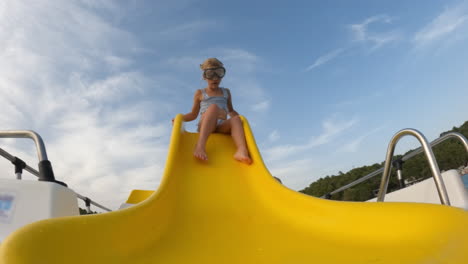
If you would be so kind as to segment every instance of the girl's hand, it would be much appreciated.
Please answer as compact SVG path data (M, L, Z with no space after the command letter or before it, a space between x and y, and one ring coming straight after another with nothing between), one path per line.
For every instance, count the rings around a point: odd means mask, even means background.
M220 109L217 116L218 119L226 120L227 118L227 114L225 110L221 109Z

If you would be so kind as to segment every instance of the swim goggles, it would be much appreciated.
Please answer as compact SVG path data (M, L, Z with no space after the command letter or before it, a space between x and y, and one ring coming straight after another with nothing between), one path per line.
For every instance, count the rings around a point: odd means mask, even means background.
M204 70L203 77L207 79L214 79L214 78L216 75L219 79L224 77L226 72L226 69L223 67L218 67L216 68L209 68Z

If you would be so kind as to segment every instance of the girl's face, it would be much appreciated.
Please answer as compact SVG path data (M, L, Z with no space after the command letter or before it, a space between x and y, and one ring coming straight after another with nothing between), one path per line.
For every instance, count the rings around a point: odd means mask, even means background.
M222 80L221 78L217 78L209 79L204 78L207 83L208 87L208 88L213 89L217 89L219 86Z
M210 67L205 70L203 74L204 78L205 81L206 79L209 88L212 89L217 89L222 80L223 76L224 78L225 71L224 67Z

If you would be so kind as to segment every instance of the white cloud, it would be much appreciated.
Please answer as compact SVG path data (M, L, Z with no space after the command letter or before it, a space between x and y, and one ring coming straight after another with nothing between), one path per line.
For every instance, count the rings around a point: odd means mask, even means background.
M197 89L192 80L189 84L176 69L167 69L167 65L177 68L184 63L193 63L193 71L199 71L198 65L207 57L219 56L228 67L229 83L235 99L242 103L244 111L263 111L269 107L269 97L255 76L262 62L255 54L241 49L219 49L207 48L202 55L171 60L160 54L152 66L160 70L150 73L137 60L142 54L156 57L157 51L148 54L136 36L116 26L115 20L126 13L119 2L110 0L92 1L72 0L68 1L48 0L31 2L11 0L0 1L0 69L0 103L2 107L0 118L0 129L32 129L38 132L44 139L57 179L68 183L70 188L111 208L116 208L125 200L132 189L155 189L159 183L166 158L170 128L170 118L184 98L181 94L187 89ZM213 25L210 21L187 23L177 21L180 25L161 32L172 39L181 39L189 31L192 36ZM32 144L22 144L15 140L2 140L0 146L21 157L33 167L38 162ZM192 93L184 102L190 110ZM155 45L167 41L156 39ZM159 26L174 22L165 20ZM249 108L259 102L256 109ZM12 178L6 175L0 177Z
M133 187L154 189L158 184L166 156L171 121L157 118L166 108L167 102L160 102L150 94L159 92L154 87L158 80L148 77L136 69L131 69L134 51L140 48L137 39L131 34L116 27L103 15L99 13L103 9L120 12L114 1L39 1L31 2L11 0L0 3L0 71L0 102L2 106L1 129L33 129L43 136L57 180L65 181L74 190L99 202L108 207L115 208L124 201ZM34 168L38 161L31 144L22 144L14 140L3 140L1 147L22 158ZM132 182L140 178L144 180L141 186ZM145 173L144 177L134 175L138 173ZM3 178L13 178L6 173Z
M121 70L121 69L129 66L133 63L131 60L121 57L114 55L109 55L104 58L104 59L111 68L112 69L116 71Z
M369 30L371 25L387 25L392 23L395 19L387 15L376 15L378 16L373 16L366 19L363 22L349 25L349 29L350 29L353 35L354 41L364 43L370 43L372 46L371 50L377 49L391 42L393 42L401 38L400 33L394 30L380 30L380 32L376 32L376 30Z
M227 70L225 79L222 84L231 89L233 100L234 108L243 115L252 116L256 114L264 114L271 106L270 96L258 80L257 74L265 68L264 63L261 58L249 51L241 49L228 49L227 48L210 50L212 54L219 54L219 58L224 64Z
M218 28L222 25L213 21L192 21L194 22L185 23L177 25L161 31L158 33L162 39L163 38L173 40L179 40L183 39L190 40L194 35L204 31L208 31L210 29L214 28Z
M339 121L331 119L325 120L322 124L322 132L319 136L311 137L308 141L301 144L295 145L291 144L275 146L265 150L265 155L267 161L273 161L287 158L312 149L319 146L327 144L337 136L342 133L346 130L354 126L358 121L355 117L353 119L346 121Z
M109 101L113 101L115 102L127 98L133 94L142 94L144 93L143 89L145 77L137 72L124 72L112 75L102 80L98 80L83 87L83 97L102 102Z
M295 190L299 190L310 184L314 179L312 178L317 171L318 167L315 160L309 159L298 159L291 161L283 161L280 163L272 163L270 167L270 171L273 176L281 179L282 183L286 186Z
M329 143L333 138L339 134L355 125L358 121L357 118L353 118L347 121L338 121L330 119L326 120L322 123L323 129L323 133L321 134L317 137L312 138L307 146L312 147Z
M279 132L276 130L274 130L269 134L268 139L270 142L274 142L278 140L279 140L280 136Z
M354 153L357 152L362 142L366 137L365 135L362 135L349 142L339 149L339 151L344 152Z
M337 108L348 108L358 106L356 105L368 104L377 100L383 96L383 91L377 90L367 94L358 96L352 97L340 102L334 103L331 105Z
M266 100L265 101L259 102L252 106L252 110L256 112L263 112L267 111L270 107L270 101Z
M220 48L211 48L204 51L200 51L201 55L195 56L186 56L172 57L166 60L165 64L175 68L179 70L200 72L200 68L198 66L206 59L210 57L216 57L223 62L227 70L227 78L230 78L232 74L238 75L244 77L248 77L262 69L262 60L256 55L244 49Z
M202 64L202 62L207 58L200 56L187 56L183 57L177 57L169 58L166 62L168 66L172 66L178 70L199 70L199 69L198 65Z
M222 57L227 61L233 61L231 62L238 61L242 61L243 63L242 68L245 70L249 71L255 69L255 65L260 62L260 58L256 55L252 53L242 49L223 49L222 52ZM250 67L245 67L245 66L249 66Z
M358 152L363 141L370 136L380 131L384 128L384 126L380 126L378 127L370 130L366 133L364 133L361 135L355 138L348 143L343 145L343 146L336 151L340 152L343 152L354 153Z
M369 36L368 28L370 24L377 23L391 23L393 19L390 16L386 15L376 15L378 16L373 16L368 18L361 23L349 25L354 34L356 40L360 41L364 41L368 40Z
M310 71L334 59L340 55L342 52L343 54L344 49L340 48L339 48L319 57L320 58L316 59L314 63L306 68L305 71Z
M468 17L468 6L465 1L462 4L448 8L447 8L428 24L415 34L413 39L413 43L418 46L427 44L432 43L435 41L441 40L452 34L456 34L457 32L460 34L467 34L458 30L467 25Z
M94 8L98 8L100 9L105 8L103 9L117 10L118 8L116 5L114 0L81 0L82 3L88 6Z

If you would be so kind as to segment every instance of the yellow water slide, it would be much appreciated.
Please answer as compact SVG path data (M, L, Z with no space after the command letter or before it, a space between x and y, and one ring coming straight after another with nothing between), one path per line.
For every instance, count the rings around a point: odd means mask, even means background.
M439 263L468 264L468 213L460 209L439 205L407 203L374 203L330 201L307 196L284 187L272 177L264 165L247 121L243 120L248 145L253 161L251 166L237 162L232 157L236 148L228 135L212 134L207 142L208 163L193 159L192 152L198 134L187 132L183 129L182 116L178 114L174 123L166 166L162 182L157 191L147 199L135 206L119 211L97 215L52 219L36 222L18 230L6 239L0 248L0 264L39 264L128 263L136 264L167 263L365 263Z

